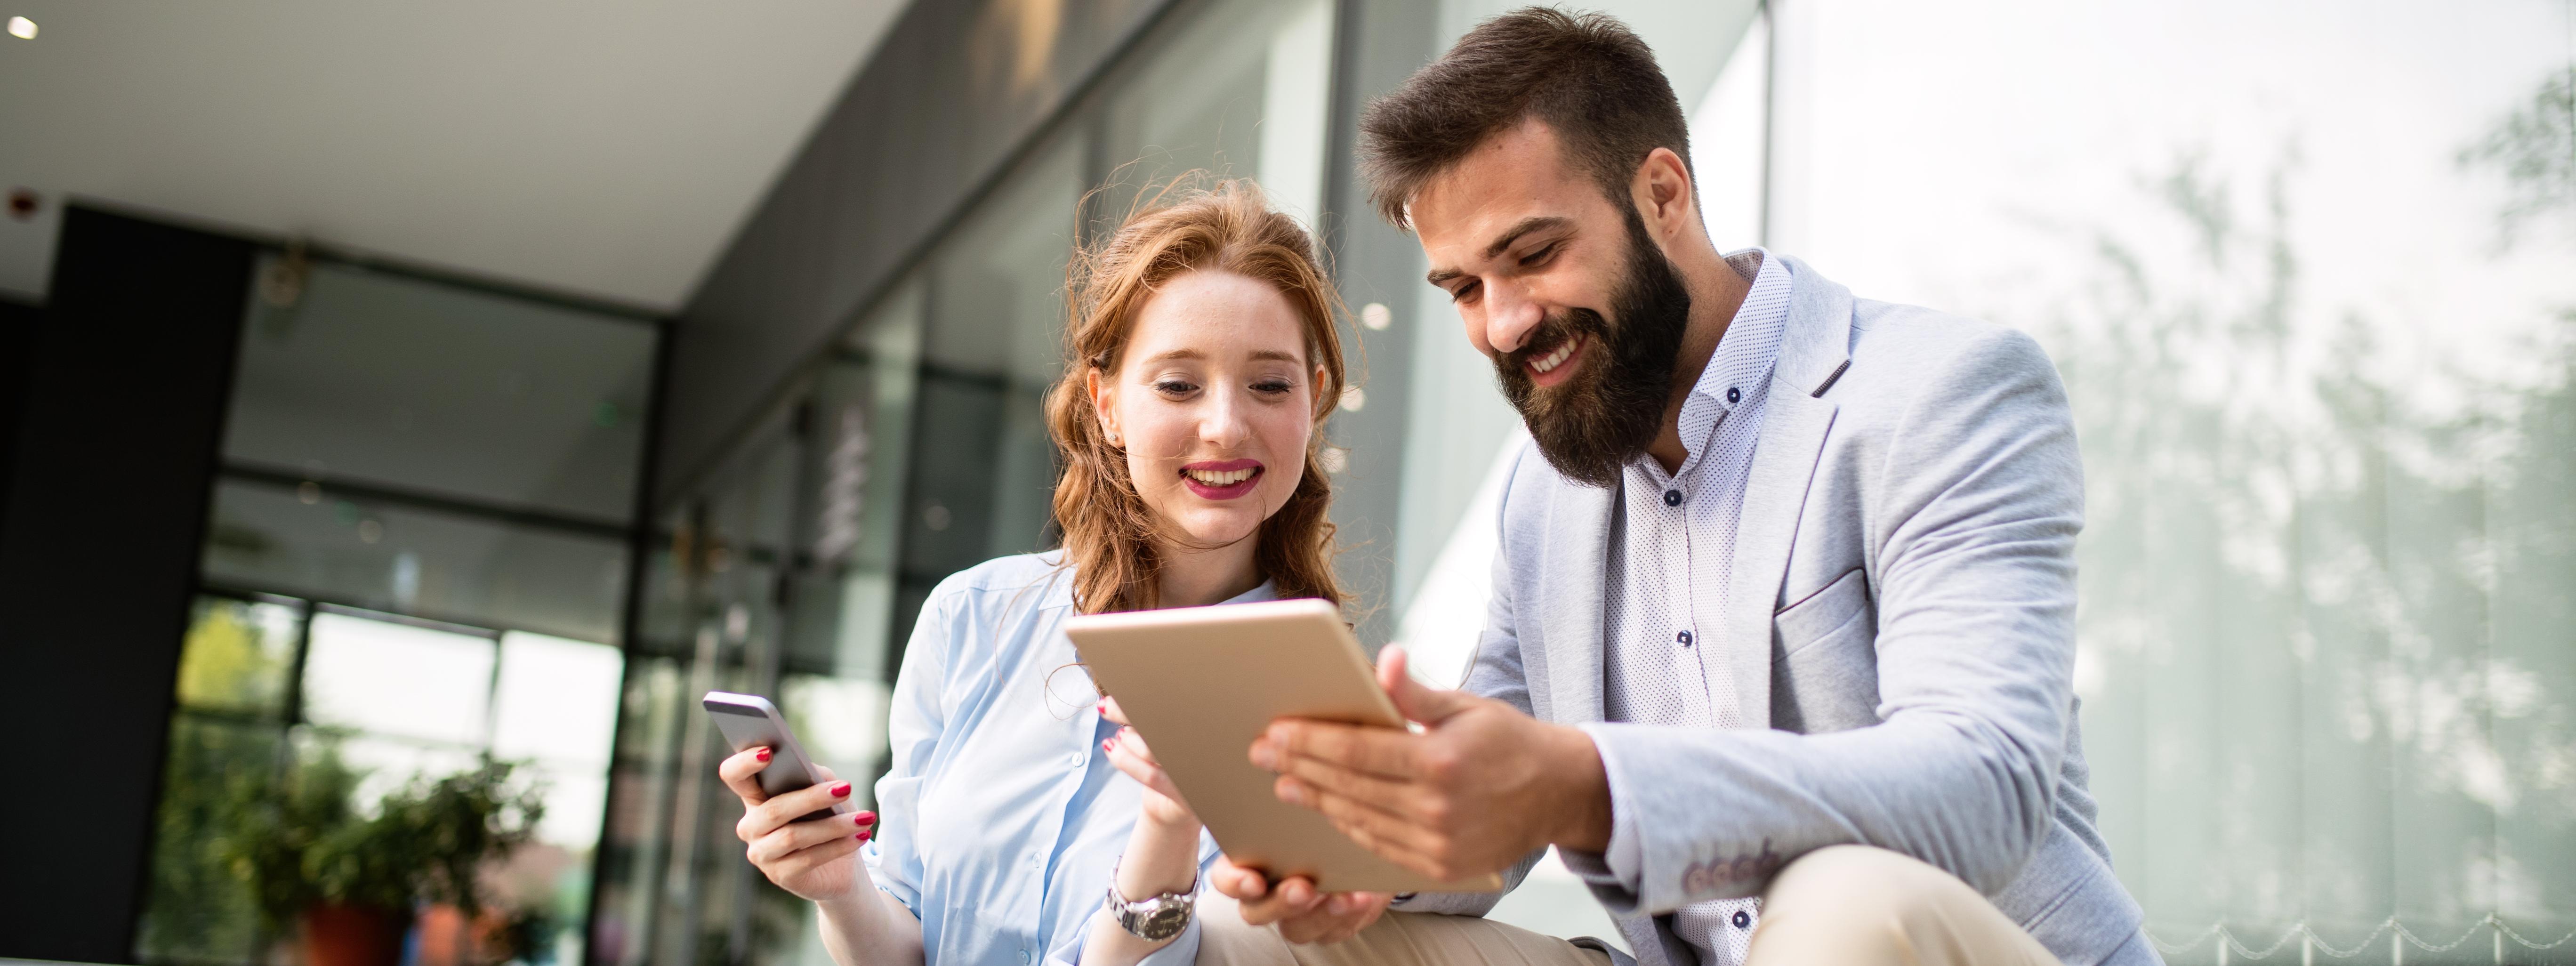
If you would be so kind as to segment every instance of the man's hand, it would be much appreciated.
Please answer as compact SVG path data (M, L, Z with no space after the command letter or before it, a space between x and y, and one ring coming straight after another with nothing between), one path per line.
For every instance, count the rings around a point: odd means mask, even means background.
M1331 943L1349 938L1379 919L1391 901L1389 893L1323 893L1306 877L1293 875L1272 888L1261 870L1241 867L1221 858L1208 872L1209 884L1221 893L1238 900L1243 920L1254 927L1276 923L1284 939L1294 944Z
M1389 646L1380 657L1379 682L1405 717L1426 726L1421 734L1297 719L1277 720L1250 748L1252 763L1281 775L1273 789L1280 800L1318 810L1351 839L1394 863L1447 881L1507 869L1528 853L1549 844L1598 853L1608 847L1612 810L1603 765L1589 736L1576 729L1542 723L1501 702L1423 686L1409 677L1402 648Z

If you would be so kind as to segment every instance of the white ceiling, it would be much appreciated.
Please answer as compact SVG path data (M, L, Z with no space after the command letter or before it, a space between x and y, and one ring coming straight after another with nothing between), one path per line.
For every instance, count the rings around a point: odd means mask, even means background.
M0 188L28 187L45 196L44 216L30 223L0 216L0 290L42 297L62 198L72 194L330 244L655 309L676 308L904 5L903 0L766 0L732 4L670 0L584 0L349 3L345 0L0 0L0 18L25 15L41 27L33 41L0 34Z

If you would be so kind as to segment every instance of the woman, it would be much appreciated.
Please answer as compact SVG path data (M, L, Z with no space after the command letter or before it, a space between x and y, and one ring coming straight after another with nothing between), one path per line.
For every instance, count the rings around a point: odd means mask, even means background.
M1046 400L1050 431L1066 462L1053 497L1064 549L991 561L945 579L925 602L896 683L890 723L893 768L876 786L880 814L793 821L852 793L837 780L764 801L755 779L769 752L756 748L725 760L719 772L747 805L737 829L751 860L776 884L818 904L826 946L841 964L1026 966L1039 959L1095 966L1193 962L1200 944L1197 916L1176 935L1145 938L1104 913L1107 892L1151 908L1193 895L1216 850L1142 744L1092 688L1060 626L1072 614L1306 597L1345 601L1331 570L1330 484L1318 465L1322 426L1345 385L1331 289L1302 227L1268 207L1250 182L1232 181L1140 213L1074 267L1067 372Z

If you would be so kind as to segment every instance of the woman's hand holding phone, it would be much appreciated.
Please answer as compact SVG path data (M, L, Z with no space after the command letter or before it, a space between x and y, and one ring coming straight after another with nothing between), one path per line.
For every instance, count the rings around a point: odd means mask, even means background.
M737 836L747 844L747 858L776 885L807 900L832 903L874 888L854 854L874 834L876 815L869 810L802 821L797 820L840 803L853 793L853 786L818 763L813 766L821 780L806 788L769 798L759 785L758 774L770 765L771 749L757 746L727 757L719 766L719 776L742 801L746 812L736 827Z

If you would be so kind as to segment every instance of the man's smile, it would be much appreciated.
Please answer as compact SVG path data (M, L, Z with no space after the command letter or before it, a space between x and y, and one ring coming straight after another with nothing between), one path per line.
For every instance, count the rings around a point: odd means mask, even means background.
M1584 349L1588 348L1590 340L1588 336L1579 334L1565 339L1548 352L1531 356L1523 361L1523 367L1528 373L1533 384L1542 387L1552 386L1570 379L1578 367Z

